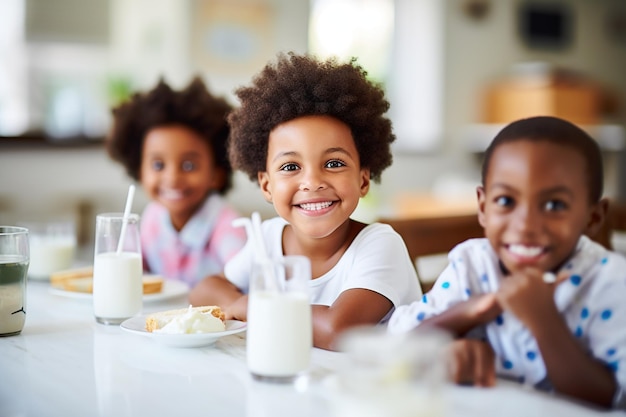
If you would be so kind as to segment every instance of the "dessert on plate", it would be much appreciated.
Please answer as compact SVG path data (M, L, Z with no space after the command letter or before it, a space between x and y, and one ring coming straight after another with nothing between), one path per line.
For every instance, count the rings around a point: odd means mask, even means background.
M204 306L192 307L191 304L188 308L164 311L151 314L146 317L145 329L149 332L172 334L182 334L205 333L225 331L225 315L219 306Z

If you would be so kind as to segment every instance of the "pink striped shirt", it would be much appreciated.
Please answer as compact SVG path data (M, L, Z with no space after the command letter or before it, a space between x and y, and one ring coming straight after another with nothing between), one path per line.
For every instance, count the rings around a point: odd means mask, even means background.
M193 286L208 275L222 272L227 261L232 257L244 246L247 239L245 229L232 226L232 221L240 215L218 194L212 194L178 233L171 223L169 212L161 205L152 201L146 206L141 219L141 238L144 267L145 272L161 275L166 278L179 280Z

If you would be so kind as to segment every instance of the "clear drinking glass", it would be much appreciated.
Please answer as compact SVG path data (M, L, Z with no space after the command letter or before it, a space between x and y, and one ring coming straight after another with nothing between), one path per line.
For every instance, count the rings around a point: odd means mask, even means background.
M20 334L25 324L26 312L26 280L29 264L29 250L28 229L22 227L6 226L0 226L0 336L8 336Z
M20 225L25 227L29 230L30 250L30 262L28 274L31 279L40 280L48 280L51 274L55 272L70 268L74 261L77 243L74 222L71 220L59 220L41 221L33 221L21 222Z
M141 313L143 307L142 260L139 227L139 214L129 214L125 227L122 213L105 213L97 215L96 222L93 285L93 307L96 321L103 324L111 324L118 325L127 319ZM123 239L120 247L120 239L123 233Z
M376 327L362 327L346 331L341 337L338 348L347 354L345 365L329 383L333 408L337 417L359 416L364 417L384 416L393 417L440 417L445 415L445 402L443 396L443 390L446 379L446 367L445 348L450 340L448 334L434 330L395 335L387 333L386 328Z
M247 363L252 376L258 380L281 382L292 382L309 368L312 343L312 324L309 285L311 278L311 268L309 259L303 256L286 256L278 260L269 260L255 264L251 281L248 305L247 348Z

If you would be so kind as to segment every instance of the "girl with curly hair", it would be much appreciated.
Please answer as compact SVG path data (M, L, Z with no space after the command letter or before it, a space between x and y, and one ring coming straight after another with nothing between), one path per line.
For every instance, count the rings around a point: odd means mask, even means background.
M360 199L367 194L371 180L379 181L382 172L392 161L390 145L394 139L391 123L384 115L390 107L382 90L366 79L366 72L353 60L345 64L333 59L324 61L292 53L279 55L277 62L268 64L253 80L252 85L236 90L242 106L230 113L231 135L229 141L229 156L232 164L258 183L266 200L272 204L279 216L262 223L263 236L270 256L303 255L310 259L312 270L311 290L314 346L333 350L336 338L341 332L353 326L385 322L396 306L418 299L421 293L415 271L402 238L390 226L377 223L367 225L350 218ZM223 308L228 318L246 320L249 283L254 257L252 245L248 245L226 265L224 274L208 277L190 293L192 304L217 304Z
M224 99L215 97L209 92L201 79L195 78L184 90L174 91L162 80L148 93L137 93L128 101L113 109L114 124L107 141L109 155L124 166L129 176L140 183L151 200L143 212L141 223L141 240L145 271L182 281L192 286L205 277L223 270L226 262L243 247L246 241L245 232L232 226L232 220L240 215L222 198L231 187L232 169L227 157L226 144L230 129L226 119L232 108Z

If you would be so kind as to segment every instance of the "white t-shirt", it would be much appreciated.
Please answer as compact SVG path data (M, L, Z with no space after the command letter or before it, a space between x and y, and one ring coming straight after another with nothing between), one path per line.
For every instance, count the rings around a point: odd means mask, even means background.
M626 408L626 399L622 394L626 385L626 258L609 250L582 235L572 258L561 268L570 274L569 280L558 285L554 295L556 306L571 332L589 354L601 361L615 373L617 382L622 388L615 394L615 407ZM417 327L423 320L441 313L454 305L475 295L496 292L505 277L496 255L486 238L468 240L460 244L449 253L449 265L439 277L431 291L424 295L421 300L408 305L398 307L389 321L388 330L392 333L402 333ZM486 336L496 355L496 371L499 376L507 377L539 388L550 389L551 385L536 340L530 332L514 315L506 311L485 326Z
M392 302L394 306L411 303L421 297L421 290L416 273L403 240L388 224L373 223L367 226L360 232L334 267L325 274L310 281L311 304L331 306L343 291L354 288L368 289L384 296ZM252 246L249 241L244 248L225 265L225 276L245 294L249 289L249 279L254 261ZM282 234L287 222L279 216L263 222L262 227L264 240L270 257L275 258L283 256L282 245ZM393 308L384 320L391 314Z

